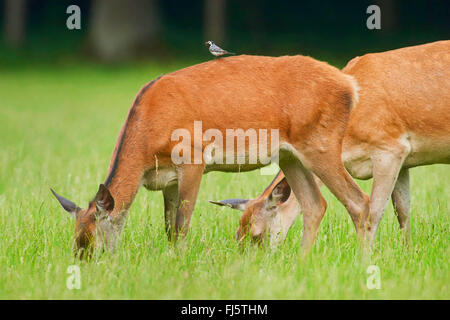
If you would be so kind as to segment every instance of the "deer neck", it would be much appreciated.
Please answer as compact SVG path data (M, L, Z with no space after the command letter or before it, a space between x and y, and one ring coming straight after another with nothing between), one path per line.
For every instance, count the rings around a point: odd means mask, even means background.
M110 163L107 177L104 184L109 190L114 199L115 203L113 214L128 210L132 203L139 189L144 171L145 161L144 155L145 147L143 144L145 132L139 132L139 127L135 124L139 122L140 112L144 105L140 101L144 92L151 84L151 82L141 89L128 113L127 118L121 130L117 139Z

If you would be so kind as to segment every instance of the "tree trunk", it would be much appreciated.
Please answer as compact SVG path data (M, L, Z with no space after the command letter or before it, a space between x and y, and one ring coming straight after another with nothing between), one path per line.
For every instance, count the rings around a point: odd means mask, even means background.
M14 47L18 47L22 45L24 41L25 37L26 25L26 11L27 5L26 0L5 0L5 5L4 18L5 22L4 27L4 33L5 41L9 46Z
M142 55L149 49L157 47L158 43L158 37L160 30L160 17L156 0L135 0L131 1L123 0L96 0L93 2L92 13L90 19L90 44L94 55L105 61L114 61L127 59Z
M205 0L204 13L204 28L205 40L211 40L215 42L222 46L225 39L225 22L226 0Z

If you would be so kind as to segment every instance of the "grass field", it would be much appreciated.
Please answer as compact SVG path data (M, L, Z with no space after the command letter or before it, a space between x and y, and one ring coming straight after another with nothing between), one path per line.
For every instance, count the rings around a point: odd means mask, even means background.
M329 205L314 250L303 259L298 255L303 223L300 218L278 251L263 248L249 247L241 251L233 238L240 214L232 210L211 205L207 200L237 197L253 197L260 193L273 177L260 175L258 171L242 174L210 173L204 177L186 244L175 248L168 243L164 230L162 193L141 190L131 208L118 250L89 263L74 260L71 251L74 222L50 194L49 187L84 207L95 194L99 183L103 182L117 135L135 95L143 84L158 76L182 66L131 65L116 68L83 64L78 66L22 68L0 71L0 299L318 299L450 299L449 251L450 237L450 167L441 165L412 169L412 244L409 251L402 245L397 222L390 204L380 227L375 250L369 261L362 261L351 221L343 206L324 188L324 194ZM67 267L78 264L81 271L81 290L70 290L66 287ZM381 272L381 290L369 290L366 285L369 264L377 265ZM370 191L371 181L360 183L366 192Z

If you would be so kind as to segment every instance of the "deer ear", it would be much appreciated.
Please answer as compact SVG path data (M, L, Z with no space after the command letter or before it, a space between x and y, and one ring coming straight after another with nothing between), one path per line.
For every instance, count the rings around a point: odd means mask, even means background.
M95 202L98 208L109 213L113 212L114 206L114 200L108 189L104 184L99 184L99 189L94 199Z
M233 209L244 211L245 209L246 203L250 200L246 199L225 199L227 200L215 201L209 200L209 202L220 206L227 206Z
M70 213L74 218L78 212L82 210L76 205L76 204L65 198L57 194L54 190L50 188L50 189L52 193L59 202L63 209Z
M287 182L286 178L284 178L276 185L269 196L266 200L266 207L274 207L280 204L285 202L289 198L291 191L291 189Z

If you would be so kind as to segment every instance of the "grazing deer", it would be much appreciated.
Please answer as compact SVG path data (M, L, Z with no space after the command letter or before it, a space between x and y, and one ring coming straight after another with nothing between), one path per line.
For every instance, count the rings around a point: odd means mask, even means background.
M370 199L370 214L367 220L367 236L370 245L374 241L378 225L382 217L390 196L400 225L406 234L406 240L410 239L410 223L409 168L439 163L450 164L450 41L440 41L433 43L366 55L352 59L342 71L355 77L360 87L359 101L352 113L344 136L342 159L346 168L355 179L369 179L373 177L373 186ZM275 245L283 240L304 205L298 203L281 171L266 190L258 197L252 200L232 199L212 203L224 205L244 211L237 234L238 239L244 237L248 230L253 237L258 239L268 231L271 244Z
M175 164L172 158L175 142L171 141L173 132L181 128L193 135L195 121L201 121L203 130L218 129L224 136L227 128L258 129L279 129L279 145L270 147L270 156L279 155L280 166L302 205L305 218L304 246L309 247L316 236L318 226L325 212L326 206L310 170L322 180L350 212L356 227L360 228L369 208L369 197L364 194L345 169L341 160L342 141L351 110L357 99L356 85L352 77L325 63L303 56L266 57L241 55L202 63L163 76L145 85L137 95L119 134L111 160L106 180L86 209L82 210L72 202L54 193L63 208L76 218L75 241L77 249L93 248L92 244L114 246L123 226L125 217L140 186L163 191L166 229L169 239L175 240L187 233L203 173L211 171L245 171L263 167L263 163L249 164L191 163ZM198 146L191 144L189 153L204 152L205 144Z

